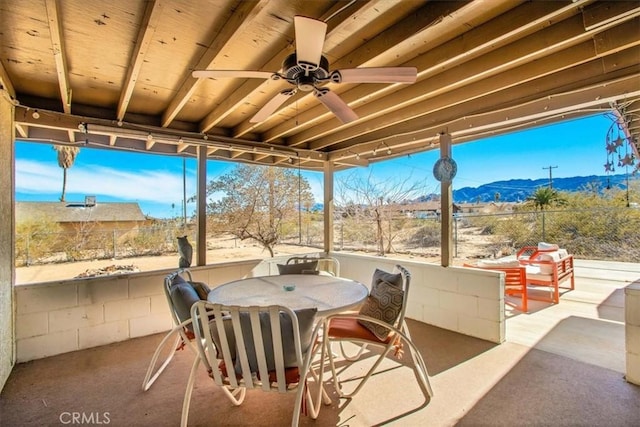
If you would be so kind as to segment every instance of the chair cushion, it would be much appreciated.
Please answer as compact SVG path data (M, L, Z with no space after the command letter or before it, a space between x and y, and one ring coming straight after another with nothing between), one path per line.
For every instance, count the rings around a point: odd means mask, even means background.
M401 273L389 273L380 269L376 269L373 274L372 281L372 291L376 286L377 284L383 281L398 288L402 289L403 279Z
M368 329L361 324L356 318L345 318L337 317L330 321L327 334L332 338L353 340L351 339L376 342L377 341L382 341ZM388 339L382 342L388 342Z
M283 275L288 274L304 274L304 271L311 270L317 270L317 260L315 261L304 262L293 264L277 264L279 272L279 274Z
M174 283L170 289L170 297L176 313L181 322L191 318L191 306L196 302L201 300L195 289L187 282L183 280L181 281L174 281Z
M397 286L384 281L380 281L377 285L373 287L369 296L365 301L358 314L369 316L382 321L390 325L393 325L401 312L404 298L404 290ZM382 341L386 340L390 332L389 328L364 320L358 322L371 331L376 337Z
M191 318L191 306L196 302L200 300L206 300L210 289L207 284L200 282L190 282L185 280L180 274L176 274L172 279L170 290L170 296L172 303L180 321L182 322L190 318ZM188 329L192 330L191 325Z
M293 325L290 317L284 313L280 313L281 333L283 341L284 368L298 368L293 335ZM295 310L298 320L300 332L301 348L303 356L310 348L312 335L317 308ZM248 313L240 313L240 321L244 332L243 337L249 365L252 372L258 372L258 366L255 346L253 340L250 318ZM268 370L275 370L275 359L271 331L271 326L268 313L260 313L260 320ZM225 316L223 320L232 358L235 359L235 368L237 375L242 373L240 359L236 357L237 351L233 328L230 316ZM221 349L221 341L215 323L215 319L210 322L213 341L217 348ZM222 357L221 351L217 357Z
M520 265L519 261L511 256L507 258L501 258L493 260L482 260L477 262L477 267L502 268L508 268L519 267Z
M235 361L236 357L236 345L235 336L233 331L232 320L230 315L226 315L222 317L223 325L228 342L231 355L231 359ZM209 322L212 339L216 347L216 359L223 359L222 346L221 339L216 326L217 319L214 318Z

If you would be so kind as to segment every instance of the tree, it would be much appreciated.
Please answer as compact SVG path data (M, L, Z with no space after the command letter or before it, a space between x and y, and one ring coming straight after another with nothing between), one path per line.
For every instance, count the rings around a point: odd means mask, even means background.
M548 187L540 187L530 196L527 199L526 203L534 206L537 210L538 206L543 212L547 206L548 207L555 205L562 205L566 203L566 200L557 191L552 189Z
M545 207L556 205L562 205L566 204L566 199L563 197L555 190L550 187L540 187L530 196L526 199L525 205L533 205L536 210L539 207L542 212L542 240L546 240Z
M61 202L65 202L65 198L67 178L67 169L72 167L79 152L79 148L72 146L54 145L53 147L57 152L57 156L58 164L63 170L63 182L62 191L60 199Z
M246 165L239 165L229 173L209 182L206 191L208 199L222 196L218 199L210 201L207 205L208 213L213 215L221 228L241 239L252 239L258 242L274 256L273 247L280 241L280 231L284 221L298 221L298 209L313 203L313 198L308 181L292 169Z
M392 242L402 227L393 227L394 220L398 222L406 217L402 216L403 206L423 193L423 186L409 176L402 180L397 179L375 180L371 172L365 180L355 172L337 181L336 211L340 212L343 217L357 217L370 219L375 223L376 231L376 240L379 254L383 255L387 252L393 252ZM387 226L385 231L385 221Z

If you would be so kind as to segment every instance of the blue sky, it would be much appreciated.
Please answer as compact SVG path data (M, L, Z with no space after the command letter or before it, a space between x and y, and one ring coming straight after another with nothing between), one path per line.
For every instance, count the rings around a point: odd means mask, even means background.
M452 146L452 156L458 164L458 172L453 182L453 188L476 187L489 182L519 178L548 178L550 165L554 177L605 175L604 165L607 160L605 138L612 124L612 120L603 114ZM81 148L74 165L68 169L66 201L84 201L85 194L96 196L98 202L138 202L144 214L159 217L178 217L182 215L183 186L183 160L178 157L142 154L108 150ZM17 142L16 147L16 201L59 201L62 185L62 170L57 163L57 155L50 144ZM433 165L439 157L438 149L426 153L408 156L358 169L358 173L371 174L380 179L396 176L399 169L407 172L411 177L424 183L428 192L439 193L439 184L432 175ZM196 193L196 159L186 159L186 198ZM229 162L208 161L208 181L232 170L235 165ZM303 173L309 180L317 202L322 202L322 173ZM187 206L188 215L194 211L194 204Z

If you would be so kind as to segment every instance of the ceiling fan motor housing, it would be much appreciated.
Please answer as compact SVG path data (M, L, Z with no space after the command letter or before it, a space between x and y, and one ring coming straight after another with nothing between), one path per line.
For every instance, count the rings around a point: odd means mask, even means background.
M329 76L329 63L325 56L321 56L319 65L311 64L298 64L296 53L292 53L283 61L283 75L290 83L295 85L302 91L308 92L311 91L319 84L326 81Z

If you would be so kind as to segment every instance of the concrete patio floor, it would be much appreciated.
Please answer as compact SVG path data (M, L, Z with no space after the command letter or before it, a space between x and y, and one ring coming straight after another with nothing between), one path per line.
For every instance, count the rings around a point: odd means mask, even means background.
M390 359L357 396L351 400L339 399L328 383L332 404L323 407L317 420L301 417L301 425L328 426L361 426L384 425L418 426L485 425L530 425L635 426L640 418L640 388L624 381L624 286L640 278L640 264L576 261L576 290L562 294L560 304L533 302L528 314L508 311L507 342L498 345L413 321L408 322L413 339L426 361L435 395L431 400L424 400L406 357L400 362ZM137 339L20 364L15 367L0 397L0 426L35 426L69 424L70 414L83 414L97 424L120 426L179 426L184 388L193 355L188 351L178 352L168 368L148 392L143 392L140 386L149 359L162 334ZM277 426L290 424L293 396L251 391L242 406L234 407L210 381L205 372L201 372L194 391L189 420L192 426ZM357 377L371 357L344 373Z

